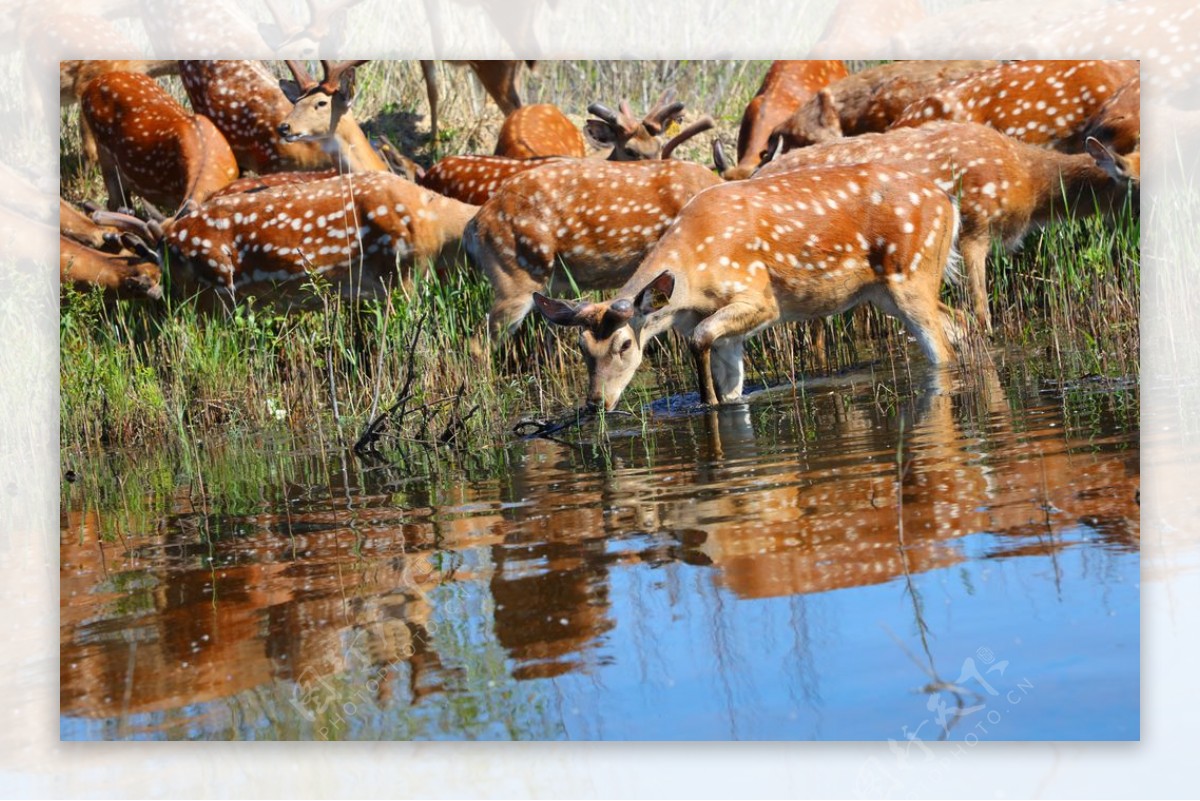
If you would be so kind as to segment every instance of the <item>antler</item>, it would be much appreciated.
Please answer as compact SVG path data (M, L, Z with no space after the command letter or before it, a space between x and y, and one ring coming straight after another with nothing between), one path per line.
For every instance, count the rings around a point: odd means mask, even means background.
M670 120L681 118L685 104L675 100L675 90L671 88L663 92L654 106L645 116L642 123L652 135L658 135L664 130Z
M99 225L107 225L132 234L142 239L148 246L152 243L156 244L163 239L163 229L155 222L144 221L132 215L117 212L97 211L92 214L92 221Z
M622 101L620 105L621 111L620 115L598 102L589 105L588 111L603 122L627 135L631 135L636 129L637 123L632 119L632 115L628 113L628 105L626 101Z
M705 115L694 122L682 130L674 137L664 145L661 155L662 160L668 159L676 148L686 140L702 132L710 129L714 127L714 122L711 116Z
M302 94L306 93L318 85L317 81L313 79L302 62L294 60L285 60L286 65L289 67Z
M331 94L338 91L343 73L351 72L359 66L365 64L367 60L345 61L337 62L322 60L321 64L324 71L324 78L319 85Z

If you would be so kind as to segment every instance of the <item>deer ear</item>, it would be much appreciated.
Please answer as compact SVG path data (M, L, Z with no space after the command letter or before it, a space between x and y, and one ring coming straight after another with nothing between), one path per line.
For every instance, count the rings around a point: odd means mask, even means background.
M288 101L293 104L297 103L303 93L299 85L296 81L288 79L280 79L279 84L280 88Z
M543 317L552 323L562 326L580 325L577 314L578 309L576 305L566 301L546 297L540 293L534 292L533 297L534 304Z
M617 139L616 133L610 125L600 120L593 120L589 119L585 124L584 129L585 136L596 146L601 148L614 146Z
M827 88L822 88L817 95L817 101L820 123L826 127L837 127L840 131L840 122L838 105L832 94Z
M674 290L675 284L675 278L669 270L661 273L639 292L634 301L635 307L643 314L648 314L666 307Z

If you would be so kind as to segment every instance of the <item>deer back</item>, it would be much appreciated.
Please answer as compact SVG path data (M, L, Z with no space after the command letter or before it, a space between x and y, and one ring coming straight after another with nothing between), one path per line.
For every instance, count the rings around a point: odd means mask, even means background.
M786 151L847 136L886 130L911 103L952 82L994 66L999 62L972 60L948 61L900 61L871 68L844 78L818 93L797 110L793 116L775 128L767 148L774 151L782 139L782 150Z
M543 158L521 159L503 156L463 155L446 157L437 162L418 179L419 184L438 193L472 205L482 205L512 176L542 166L553 159Z
M612 288L623 283L639 260L696 193L721 181L709 170L694 163L670 161L612 162L585 159L559 161L520 173L505 182L482 208L472 224L476 260L484 269L526 274L543 287L559 262L566 265L574 282L580 289Z
M1128 186L1116 181L1089 156L1057 153L1020 142L982 124L938 121L918 128L903 128L836 141L790 152L759 170L760 177L820 166L875 163L895 169L904 169L934 181L942 190L959 199L964 237L991 231L1013 247L1033 225L1045 223L1062 212L1064 204L1078 214L1099 210L1093 203L1110 210L1123 201Z
M154 79L142 74L114 72L95 78L85 90L81 102L84 119L95 137L102 159L111 160L126 187L154 203L176 208L189 198L201 203L212 192L236 178L238 173L236 160L220 132L205 117L189 115Z
M1117 90L1138 74L1137 61L1061 61L1021 61L1001 65L961 80L912 104L893 124L897 127L917 126L936 119L982 123L1025 142L1068 152L1082 152L1084 139L1083 132L1088 122Z
M355 173L317 181L276 185L258 191L216 198L168 224L165 239L175 262L188 266L187 279L203 286L216 286L231 294L272 296L293 290L304 281L317 275L333 283L344 296L381 291L398 275L398 264L408 268L422 259L433 259L457 240L476 209L421 188L401 178L385 173Z
M521 159L555 156L582 157L586 154L585 142L581 132L558 107L550 104L533 104L516 109L507 116L499 132L495 155Z

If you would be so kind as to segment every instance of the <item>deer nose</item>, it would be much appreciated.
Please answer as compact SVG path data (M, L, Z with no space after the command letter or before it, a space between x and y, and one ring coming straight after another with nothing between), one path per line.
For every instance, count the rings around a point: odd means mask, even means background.
M282 136L286 136L291 132L290 124L286 122L283 122L278 125L277 132Z

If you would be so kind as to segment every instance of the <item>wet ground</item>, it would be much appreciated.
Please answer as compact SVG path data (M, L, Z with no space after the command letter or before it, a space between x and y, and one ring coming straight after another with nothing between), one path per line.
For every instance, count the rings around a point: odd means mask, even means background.
M1135 382L1041 378L1036 365L1012 362L998 371L970 369L936 392L919 377L861 372L760 394L748 403L708 414L683 404L659 404L640 419L610 417L607 447L590 431L565 431L563 441L529 440L447 461L366 465L350 454L254 441L207 447L187 459L115 458L111 479L123 489L91 498L82 481L64 487L61 548L61 734L64 739L478 739L890 739L909 753L932 740L1137 739L1139 735L1139 395Z

